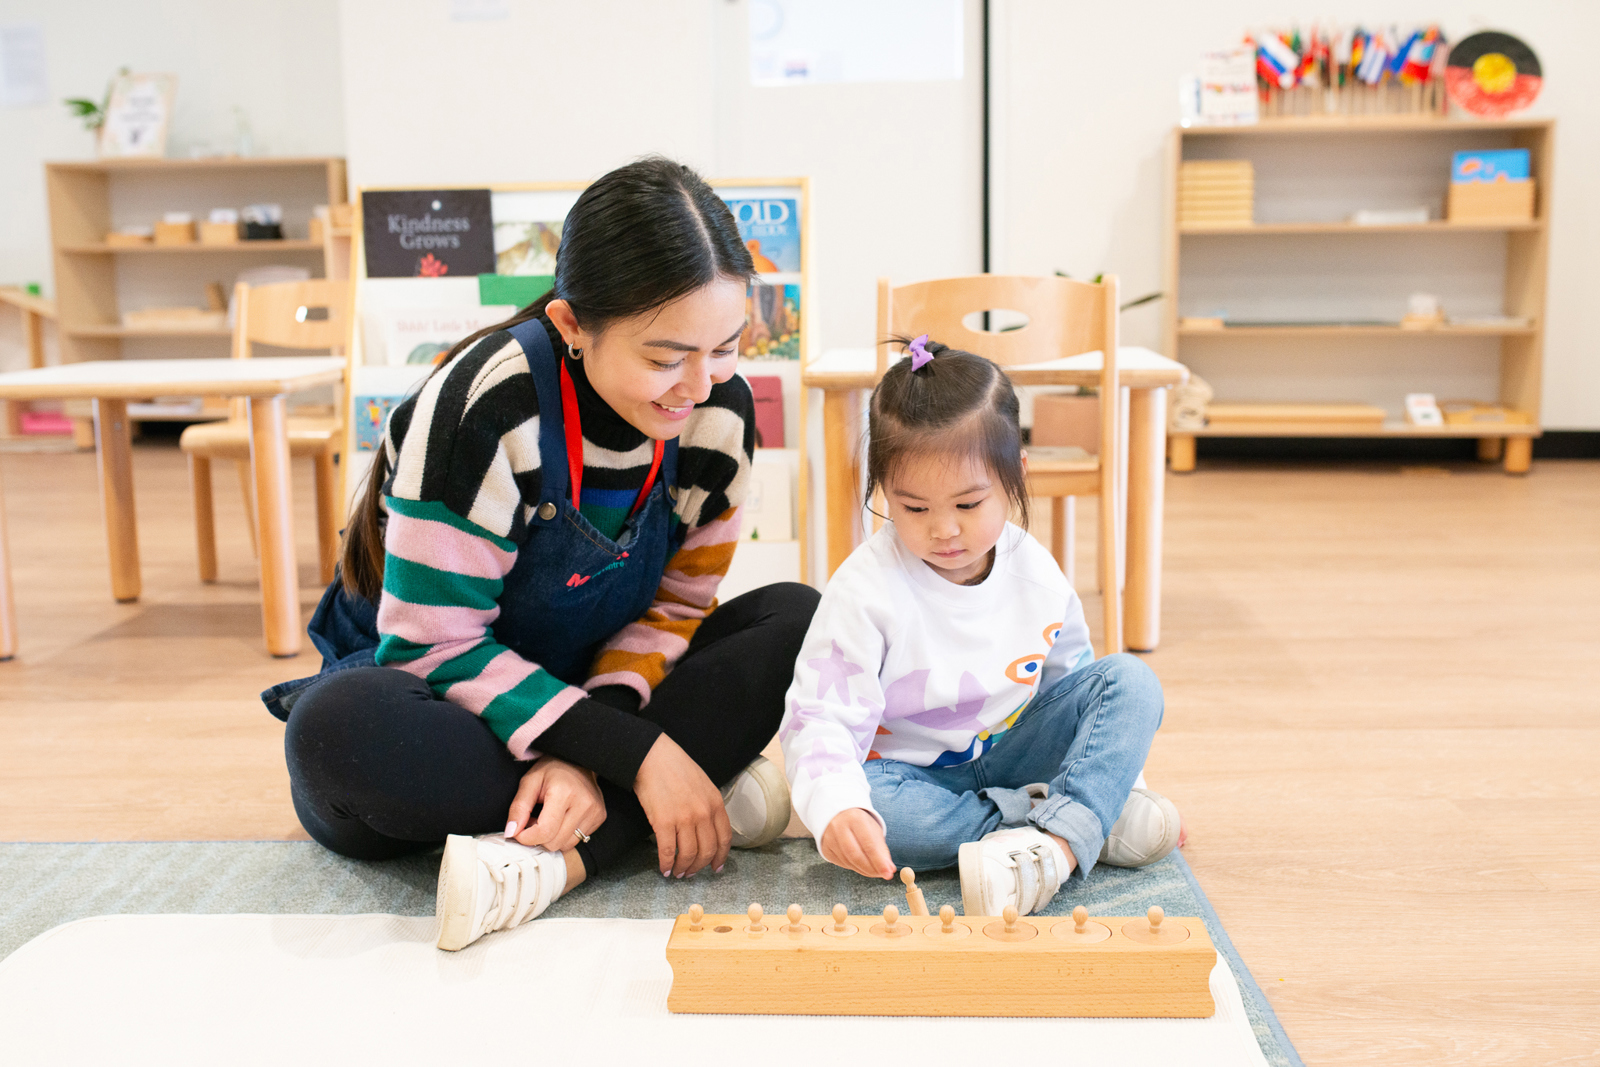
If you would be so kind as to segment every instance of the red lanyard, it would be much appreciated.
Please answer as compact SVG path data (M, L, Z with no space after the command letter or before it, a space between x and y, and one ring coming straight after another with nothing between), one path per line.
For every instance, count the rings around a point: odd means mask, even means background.
M560 371L565 440L568 456L572 506L576 509L580 508L583 462L583 450L581 428L576 392L564 360L561 361ZM630 513L630 517L642 507L646 500L662 464L665 441L655 440L652 467Z

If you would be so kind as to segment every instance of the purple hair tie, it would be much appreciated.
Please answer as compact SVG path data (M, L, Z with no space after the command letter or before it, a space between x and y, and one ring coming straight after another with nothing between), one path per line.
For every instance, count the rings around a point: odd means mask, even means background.
M915 372L933 360L934 356L928 352L925 346L930 336L925 333L912 341L908 346L907 350L912 358L911 371Z

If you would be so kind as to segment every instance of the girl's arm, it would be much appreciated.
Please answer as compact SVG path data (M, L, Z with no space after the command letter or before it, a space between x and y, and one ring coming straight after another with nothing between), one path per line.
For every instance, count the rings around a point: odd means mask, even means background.
M796 661L794 678L786 698L786 713L779 730L794 806L802 821L821 842L836 816L852 809L863 809L882 831L882 820L872 807L869 787L861 764L872 755L872 741L880 731L884 700L879 676L888 642L879 613L887 607L888 594L861 549L837 572L827 586Z
M753 399L746 381L737 376L713 387L709 399L696 407L679 442L678 496L673 518L687 527L684 542L667 564L650 610L608 640L597 655L584 688L617 705L620 694L627 693L634 710L648 704L651 693L683 655L699 626L716 607L716 592L731 563L740 534L742 508L747 492L755 439Z

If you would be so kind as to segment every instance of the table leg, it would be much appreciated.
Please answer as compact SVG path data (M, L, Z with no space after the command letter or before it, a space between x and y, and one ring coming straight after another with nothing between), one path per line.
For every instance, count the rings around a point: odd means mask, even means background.
M134 494L132 476L130 427L127 416L127 403L124 399L100 398L94 401L97 456L102 490L103 512L108 545L113 596L119 602L136 601L142 593Z
M1152 652L1159 644L1162 535L1163 529L1166 408L1166 388L1132 389L1128 424L1127 553L1124 629L1125 643L1132 651Z
M15 657L17 646L17 632L14 597L11 579L3 498L3 485L0 485L0 662Z
M823 419L826 510L827 575L831 576L861 541L861 487L857 452L860 440L860 393L856 390L829 390L824 393Z
M301 620L298 599L298 579L290 491L290 463L286 421L287 397L281 395L249 398L249 418L251 453L256 501L262 605L267 649L275 657L295 656L300 650Z

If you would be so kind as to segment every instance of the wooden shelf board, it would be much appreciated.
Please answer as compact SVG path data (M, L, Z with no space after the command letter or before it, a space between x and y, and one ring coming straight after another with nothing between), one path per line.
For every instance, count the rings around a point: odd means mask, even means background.
M342 162L338 157L218 157L198 159L136 158L59 162L46 163L46 167L66 171L93 172L145 172L192 170L218 170L264 168L325 168L331 163Z
M143 245L114 246L101 243L69 245L60 246L60 251L71 254L122 254L177 253L181 254L204 253L232 253L281 252L288 251L323 252L322 242L303 239L268 239L264 240L243 240L230 244L206 244L197 242L188 244L168 245L147 244Z
M1257 136L1277 134L1432 132L1445 133L1534 130L1549 129L1554 123L1550 119L1453 120L1421 115L1397 115L1360 116L1311 116L1264 119L1254 125L1178 127L1182 136Z
M1180 225L1179 232L1184 236L1199 235L1212 236L1395 233L1420 233L1530 231L1543 229L1543 219L1512 221L1483 221L1457 222L1438 220L1421 223L1358 225L1347 223L1261 223L1234 225Z
M1218 329L1212 328L1178 327L1179 337L1241 337L1334 336L1391 337L1480 336L1526 336L1535 333L1534 326L1443 326L1426 329L1409 329L1394 325L1318 325L1253 326L1235 326Z
M1403 422L1387 422L1377 426L1359 423L1283 422L1246 427L1235 424L1225 427L1208 427L1197 430L1170 431L1170 436L1215 437L1402 437L1480 438L1485 437L1538 437L1542 431L1540 427L1531 425L1450 425L1435 428L1414 426Z
M89 338L170 338L192 337L197 338L231 338L232 332L229 328L137 327L128 327L116 325L66 327L65 331L69 336Z

